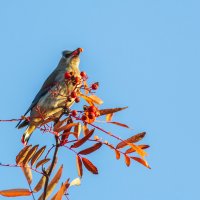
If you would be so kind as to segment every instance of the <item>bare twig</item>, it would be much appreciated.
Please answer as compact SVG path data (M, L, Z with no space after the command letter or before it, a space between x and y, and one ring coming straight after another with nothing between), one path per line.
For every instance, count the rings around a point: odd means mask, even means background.
M0 120L0 122L16 122L22 120L20 119L11 119L7 120Z
M20 165L14 164L4 164L0 163L0 166L5 167L21 167L19 168L23 167ZM41 172L34 168L30 166L23 166L25 168L29 168L34 171L42 175L46 175L42 172Z
M44 188L44 192L42 193L44 193L43 198L43 200L46 200L47 189L49 181L49 179L50 177L55 163L58 151L59 145L59 140L58 136L55 136L55 138L56 142L55 149L51 165L49 171L50 172L47 172L45 176L46 176L45 184Z

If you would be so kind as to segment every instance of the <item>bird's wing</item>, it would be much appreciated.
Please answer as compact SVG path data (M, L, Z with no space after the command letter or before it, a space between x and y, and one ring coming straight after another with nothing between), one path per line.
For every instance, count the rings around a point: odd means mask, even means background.
M54 70L49 76L46 80L42 86L40 90L37 94L29 107L25 113L24 116L27 115L30 110L37 104L41 97L45 95L56 83L56 79L58 72L58 70ZM17 127L21 124L22 120L20 120L16 126Z

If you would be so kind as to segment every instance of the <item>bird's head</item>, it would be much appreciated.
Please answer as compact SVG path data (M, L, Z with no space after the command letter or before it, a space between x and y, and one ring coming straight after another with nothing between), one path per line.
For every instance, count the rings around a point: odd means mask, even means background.
M77 48L76 50L72 51L70 51L66 50L62 52L62 56L64 60L66 63L67 64L69 64L73 66L76 65L74 66L78 66L80 62L79 55L82 51L83 53L83 49L81 48Z

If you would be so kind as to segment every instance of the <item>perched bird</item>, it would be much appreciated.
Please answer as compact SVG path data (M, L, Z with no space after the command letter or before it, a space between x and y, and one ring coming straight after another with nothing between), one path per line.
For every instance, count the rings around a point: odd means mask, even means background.
M79 54L84 50L81 48L79 48L74 51L62 51L62 57L58 65L54 71L50 75L43 84L41 88L35 97L27 111L25 112L24 116L28 114L30 110L30 115L29 120L25 119L25 120L19 122L16 127L21 128L28 125L28 126L24 133L22 137L22 143L26 145L31 135L36 128L41 125L47 120L52 121L59 118L63 113L65 108L69 108L75 102L68 97L74 91L78 90L72 81L66 81L65 74L71 74L75 77L80 77L79 65L80 61Z

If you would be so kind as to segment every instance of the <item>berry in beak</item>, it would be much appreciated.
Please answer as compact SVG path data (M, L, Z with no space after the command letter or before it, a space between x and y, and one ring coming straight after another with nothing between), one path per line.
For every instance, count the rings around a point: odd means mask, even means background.
M83 53L83 48L79 48L77 49L71 53L73 56L78 56L82 51Z

